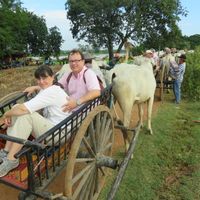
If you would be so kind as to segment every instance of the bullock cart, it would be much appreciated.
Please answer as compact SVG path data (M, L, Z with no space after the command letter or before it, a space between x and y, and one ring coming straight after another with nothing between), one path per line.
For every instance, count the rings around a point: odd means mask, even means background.
M111 97L111 85L103 90L101 96L85 104L71 115L60 123L36 139L32 138L28 140L24 140L5 135L6 130L1 125L0 143L2 149L6 141L12 141L25 146L14 156L20 159L20 165L15 169L11 171L5 176L0 178L0 182L20 190L18 200L30 200L40 198L44 199L87 200L97 199L103 186L108 168L114 169L118 168L120 172L109 194L108 199L113 199L116 191L122 178L135 145L136 137L133 137L131 146L123 161L119 165L117 160L112 158L112 150L114 135L114 122L109 104ZM17 92L0 99L0 118L5 111L17 103L26 101L29 98L25 94ZM65 172L64 184L64 191L55 195L47 190L48 185L63 171ZM138 135L139 131L135 134Z
M173 80L169 75L169 73L167 69L166 70L166 65L163 65L160 70L159 70L155 76L157 85L157 87L159 90L159 96L161 101L163 102L164 100L164 92L167 91L168 93L169 89L172 89L173 81Z

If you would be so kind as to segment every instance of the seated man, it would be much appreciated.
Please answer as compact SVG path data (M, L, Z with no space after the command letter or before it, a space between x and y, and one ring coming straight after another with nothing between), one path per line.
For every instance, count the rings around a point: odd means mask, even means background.
M85 65L84 55L78 50L72 50L69 54L68 59L70 67L72 71L72 74L70 80L69 80L68 76L69 78L70 73L68 73L64 74L62 78L57 82L61 83L64 87L65 91L67 92L70 97L69 101L62 107L64 107L64 111L70 111L83 104L99 96L100 96L100 89L101 91L99 84L96 74L90 69L88 69ZM84 78L85 76L85 80L84 82Z
M31 134L36 138L43 134L66 118L71 113L62 111L62 107L68 97L64 90L59 87L61 86L53 85L54 79L53 71L50 67L46 66L40 66L35 72L35 77L37 81L38 85L41 89L39 93L35 97L28 101L22 104L17 104L10 110L5 113L3 117L5 126L7 126L7 135L27 140ZM2 162L0 166L0 177L4 176L11 170L15 168L19 165L19 160L13 156L21 149L23 145L9 141L7 141L4 149L0 150L0 162ZM38 113L37 111L41 110L43 108L43 116Z

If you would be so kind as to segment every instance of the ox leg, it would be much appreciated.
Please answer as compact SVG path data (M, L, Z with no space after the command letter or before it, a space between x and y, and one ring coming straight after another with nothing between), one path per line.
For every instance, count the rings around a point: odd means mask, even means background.
M122 129L121 127L121 129L123 136L125 148L125 153L126 153L129 147L130 140L128 136L128 131L124 124L121 120L117 120L117 124L123 127Z
M138 112L139 122L138 120L137 126L139 126L143 127L143 116L144 114L143 109L143 105L141 104L136 105L138 106Z
M123 123L124 129L120 130L122 131L125 147L125 151L127 151L128 150L131 139L132 135L133 137L132 131L127 130L129 127L131 119L132 110L134 103L134 101L135 97L128 94L126 95L126 99L121 95L117 95L119 94L123 94L123 90L121 91L119 90L115 91L113 88L113 92L117 92L115 93L116 98L118 101L118 102L123 114Z
M151 118L153 105L154 97L153 97L149 98L149 100L147 102L147 127L150 134L154 134L153 133L151 125Z
M125 147L126 153L128 149L130 144L131 138L132 137L133 137L132 131L124 130L126 131L121 131L123 132L123 136L125 145ZM128 128L129 128L130 124L131 115L132 111L132 109L128 108L130 109L126 109L122 112L124 113L124 118L123 122L125 127Z

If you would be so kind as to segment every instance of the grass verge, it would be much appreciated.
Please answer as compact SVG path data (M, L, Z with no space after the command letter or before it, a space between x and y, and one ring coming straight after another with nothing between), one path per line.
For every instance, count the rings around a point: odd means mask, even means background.
M146 134L145 130L141 130L139 137L133 159L130 161L124 177L114 200L123 200L121 199L130 200L200 200L200 150L199 146L200 142L200 137L199 130L200 124L196 124L191 120L199 118L200 105L197 103L183 102L178 108L174 105L170 103L164 103L159 109L157 114L153 119L153 126L154 134L153 136ZM113 172L113 176L109 176L109 179L101 195L100 199L106 199L106 195L108 194L114 178L117 172ZM119 151L118 156L122 155Z

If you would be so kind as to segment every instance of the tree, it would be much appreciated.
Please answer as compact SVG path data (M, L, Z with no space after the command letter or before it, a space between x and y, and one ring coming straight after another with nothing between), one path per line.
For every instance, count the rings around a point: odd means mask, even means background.
M73 37L79 40L84 40L93 46L106 47L108 50L110 60L113 56L113 46L118 44L118 51L120 51L125 41L130 38L137 43L143 42L152 36L162 36L165 32L165 35L173 30L180 15L185 15L186 11L181 6L180 0L157 1L141 0L71 0L67 0L66 5L67 16L71 22L71 30Z
M143 44L146 48L164 49L166 47L175 47L179 49L183 46L183 39L181 31L177 25L175 23L174 26L171 31L167 32L163 32L162 35L158 35L155 33L153 33L149 34L149 36Z
M188 54L187 53L186 70L184 77L182 86L182 90L183 96L190 100L199 101L200 99L200 78L199 80L200 72L200 64L199 66L200 60L200 46L195 49L194 53Z
M51 28L50 27L46 43L46 48L45 53L46 57L49 57L51 55L58 57L58 56L60 53L60 48L63 42L63 40L60 32L59 31L58 27L55 26Z
M9 57L14 53L29 53L33 55L41 55L43 56L47 54L52 54L56 56L60 53L60 47L63 41L61 34L57 27L50 28L48 33L48 30L45 19L42 17L40 17L33 13L28 11L24 8L21 7L21 0L0 0L0 60L6 56Z
M40 17L31 12L27 12L29 19L29 21L27 31L27 52L28 52L34 55L43 55L45 54L45 50L46 40L48 36L48 28L47 28L45 19L42 17Z
M26 42L24 39L27 22L27 17L25 12L21 7L20 1L10 0L0 0L0 57L2 57L5 55L10 54L14 51L23 51L25 46L26 46Z
M191 45L191 49L195 49L196 47L200 46L200 34L194 34L196 35L192 35L188 37L185 37L186 39L190 44Z

